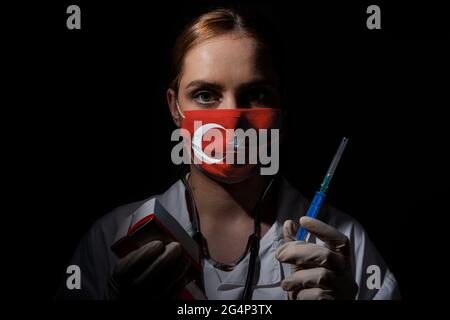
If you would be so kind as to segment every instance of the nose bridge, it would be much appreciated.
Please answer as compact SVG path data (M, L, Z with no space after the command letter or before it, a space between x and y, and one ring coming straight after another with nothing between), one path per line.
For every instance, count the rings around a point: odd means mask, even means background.
M236 92L234 90L230 90L224 94L223 97L220 107L222 109L235 109L238 107L237 102Z

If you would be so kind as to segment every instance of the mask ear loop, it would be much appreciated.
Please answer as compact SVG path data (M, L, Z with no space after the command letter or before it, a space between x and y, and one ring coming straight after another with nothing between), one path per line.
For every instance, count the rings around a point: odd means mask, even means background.
M176 103L177 109L182 119L185 119L185 117L182 111L181 110L181 109L179 105L178 99L176 97Z

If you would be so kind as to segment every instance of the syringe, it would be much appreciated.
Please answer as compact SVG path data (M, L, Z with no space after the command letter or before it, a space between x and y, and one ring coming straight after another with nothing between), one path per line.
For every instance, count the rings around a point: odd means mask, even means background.
M324 178L319 190L316 193L310 206L307 211L306 216L316 218L317 215L321 207L326 195L326 192L328 188L337 166L348 141L347 137L343 137L340 145L333 159L325 177ZM295 239L304 241L307 235L308 231L302 227L300 227L296 235Z

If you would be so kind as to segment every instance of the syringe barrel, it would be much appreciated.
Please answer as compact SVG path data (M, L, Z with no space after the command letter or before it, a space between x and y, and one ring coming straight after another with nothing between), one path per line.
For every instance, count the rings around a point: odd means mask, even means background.
M310 206L306 214L306 216L313 218L316 218L319 211L323 203L325 198L325 194L322 192L316 192L316 193ZM304 241L308 232L307 230L302 227L300 227L298 231L296 236L296 240L299 240Z

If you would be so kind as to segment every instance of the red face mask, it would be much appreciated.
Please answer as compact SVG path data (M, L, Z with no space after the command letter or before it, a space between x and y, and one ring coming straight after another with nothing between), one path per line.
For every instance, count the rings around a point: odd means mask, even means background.
M190 134L189 148L191 152L191 158L195 166L205 174L218 181L226 183L238 183L258 173L259 164L258 153L260 147L267 147L270 154L270 140L266 140L267 143L261 143L260 134L266 134L270 139L271 135L269 131L273 129L280 129L281 121L281 114L279 109L265 108L255 108L251 109L220 109L198 110L188 110L184 112L184 119L182 123L182 128L187 130ZM237 132L256 136L257 140L246 138ZM242 157L238 161L238 153ZM267 129L262 131L259 129Z

